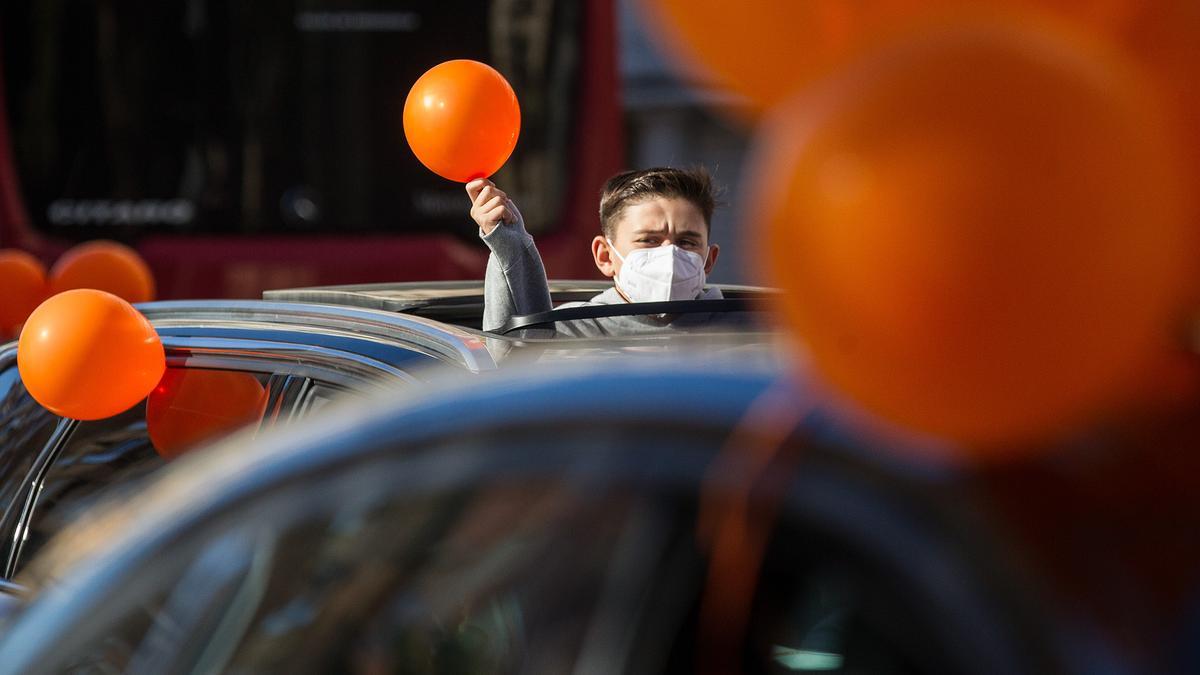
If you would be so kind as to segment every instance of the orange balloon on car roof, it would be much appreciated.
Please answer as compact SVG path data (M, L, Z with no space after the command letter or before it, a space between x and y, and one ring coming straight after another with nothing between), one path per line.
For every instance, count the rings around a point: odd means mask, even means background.
M34 310L24 325L18 345L18 369L27 392L44 407L58 415L81 420L101 419L124 412L145 397L160 379L165 368L165 353L159 337L150 322L127 302L109 293L92 289L74 289L51 297Z

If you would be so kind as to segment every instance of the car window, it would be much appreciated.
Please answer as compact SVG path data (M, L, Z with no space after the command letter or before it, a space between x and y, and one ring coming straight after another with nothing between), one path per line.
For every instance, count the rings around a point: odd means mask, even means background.
M0 511L5 514L1 522L10 523L8 509L12 508L23 485L23 478L28 472L58 423L58 418L41 406L29 396L19 376L14 354L12 359L0 358Z
M299 409L301 413L307 415L317 413L336 401L348 399L361 401L365 398L360 394L344 388L333 385L315 383L305 394Z
M255 508L261 519L230 522L212 539L195 538L156 563L166 582L157 587L130 589L141 596L112 624L119 627L72 658L67 668L159 673L163 667L210 672L424 672L491 673L513 672L524 664L542 664L529 672L562 672L585 646L589 622L603 593L601 584L626 527L637 513L638 497L631 494L592 495L577 493L550 482L515 482L480 491L452 492L430 498L398 499L377 491L369 496L345 494L312 509L314 494L302 510L295 495ZM261 516L289 511L274 527L263 527ZM187 628L207 620L204 630L161 630L162 626ZM224 583L212 569L235 570ZM246 588L239 602L230 602L238 587ZM217 625L232 627L222 635Z
M47 539L72 520L105 488L141 477L166 463L154 450L146 433L144 402L124 413L100 421L80 422L65 444L61 453L47 471L36 504L24 523L24 541L16 558L23 561L35 555Z
M36 502L20 526L24 534L15 545L13 571L17 570L37 553L45 542L92 504L99 494L115 486L129 485L160 468L192 446L179 444L206 442L238 428L217 420L218 434L196 434L195 430L187 427L191 420L161 416L158 420L165 420L164 429L152 434L147 423L147 401L142 401L123 413L103 420L79 422L45 473ZM266 382L266 375L235 371L206 371L207 373L235 375L240 378L249 378L260 386ZM223 393L218 387L211 392L202 391L206 396ZM163 381L169 382L171 371L185 371L172 367ZM217 385L228 384L218 380Z
M107 625L105 637L68 661L66 671L77 673L122 673L154 675L167 672L218 672L213 668L186 669L183 664L222 662L227 655L206 650L207 642L195 638L241 629L238 625L229 623L230 616L236 618L237 612L226 611L228 607L257 603L261 591L265 564L271 560L271 547L264 541L255 538L251 530L230 531L210 542L195 560L188 563L179 584L172 586L160 586L153 597L142 599L137 608L122 615L114 623Z
M11 152L31 226L48 236L83 240L120 234L136 238L166 234L235 236L304 233L311 235L446 233L460 224L459 191L427 170L411 155L396 123L406 91L428 67L449 57L484 60L505 74L522 104L520 152L509 159L499 182L519 193L530 232L546 231L568 221L564 214L582 112L574 93L585 71L581 41L589 39L581 3L456 0L425 2L305 0L237 3L194 0L180 3L54 5L53 13L19 1L0 4L7 123L14 139ZM66 68L69 63L90 63L97 67Z

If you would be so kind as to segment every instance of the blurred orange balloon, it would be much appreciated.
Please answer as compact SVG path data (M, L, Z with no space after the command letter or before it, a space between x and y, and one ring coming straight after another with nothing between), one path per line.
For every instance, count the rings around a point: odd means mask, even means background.
M112 294L92 289L75 289L55 295L41 304L26 320L18 345L18 368L25 386L32 397L54 414L81 420L102 419L125 411L147 396L160 379L165 368L165 354L159 338L149 321L128 303Z
M403 124L407 140L416 157L429 169L447 179L464 183L493 174L506 162L516 145L520 128L520 108L513 89L501 74L488 65L473 60L452 60L437 65L422 75L410 90L404 106Z
M0 253L0 330L0 341L15 337L21 325L29 315L47 296L46 270L43 264L33 256L23 251L12 249L2 249Z
M762 130L756 173L762 192L748 221L766 225L762 251L772 281L786 290L781 314L805 343L817 371L866 408L896 423L963 442L978 457L1011 452L1010 443L1039 440L1084 422L1132 393L1139 372L1169 351L1198 252L1178 157L1160 111L1123 60L1047 34L996 25L969 24L894 46L779 111Z
M168 368L162 379L149 395L146 407L146 418L148 433L155 449L165 458L171 459L197 444L215 439L262 418L267 404L267 393L256 377L247 373L227 371Z
M1143 68L1148 79L1166 102L1183 139L1184 150L1187 154L1193 185L1200 185L1200 4L1194 0L1153 0L1133 4L1135 9L1125 16L1113 33L1121 48Z
M131 303L147 302L155 299L155 285L153 277L146 263L136 251L116 242L100 240L78 245L62 255L52 268L50 274L51 291L56 294L69 289L88 288L109 292Z
M1078 24L1084 30L1106 30L1125 20L1137 0L1097 0L1083 4L1075 0L826 0L754 0L745 4L716 0L643 0L649 25L656 29L655 40L667 43L671 55L710 75L718 85L745 96L754 115L788 98L809 83L870 50L936 23L957 20L961 14L987 11L996 15L1020 13L1022 23L1053 16Z

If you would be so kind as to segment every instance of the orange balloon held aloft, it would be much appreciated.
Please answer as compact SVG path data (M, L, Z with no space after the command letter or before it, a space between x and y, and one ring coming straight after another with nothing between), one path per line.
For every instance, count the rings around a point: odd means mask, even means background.
M40 261L26 252L14 249L2 249L0 253L0 341L15 337L21 325L29 315L47 296L46 269Z
M520 129L520 109L513 89L501 74L486 64L470 60L452 60L437 65L422 75L410 90L404 106L403 123L406 137L413 152L425 166L442 177L463 183L493 174L505 163L515 147Z
M267 393L256 377L247 373L226 371L168 368L162 379L149 395L146 407L146 418L148 433L155 449L165 458L172 459L197 444L216 439L262 418L267 404Z
M765 224L762 251L771 281L785 289L780 314L805 344L811 363L822 376L869 411L916 430L959 441L974 457L999 457L1024 441L1045 441L1124 404L1141 369L1159 360L1175 336L1198 250L1177 154L1160 111L1122 60L1052 35L996 25L967 24L888 49L777 112L763 128L755 174L763 191L748 221Z
M25 386L32 397L54 414L81 420L96 420L119 414L145 398L161 378L165 367L165 354L159 338L150 322L128 303L112 294L92 289L75 289L53 296L36 308L24 325L18 345L18 368Z
M127 246L115 242L102 240L89 242L77 246L64 253L51 269L50 282L52 293L59 293L69 289L88 288L109 292L131 303L149 302L155 299L155 285L153 277L146 263L137 252Z

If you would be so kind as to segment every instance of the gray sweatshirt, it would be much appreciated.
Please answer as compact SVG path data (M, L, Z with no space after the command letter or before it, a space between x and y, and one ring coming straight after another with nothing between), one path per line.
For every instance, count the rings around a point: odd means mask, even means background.
M545 270L531 235L526 230L518 214L515 222L499 224L488 235L480 231L480 237L491 250L485 276L483 330L494 330L504 325L511 317L549 311L552 307ZM629 335L677 330L684 331L700 329L717 322L724 323L733 316L705 313L665 317L645 316L626 316L560 321L555 326L559 335L578 337L593 337L615 335ZM595 296L586 302L564 303L561 308L578 306L620 304L627 302L613 287ZM723 297L718 288L706 288L699 299L719 299Z

